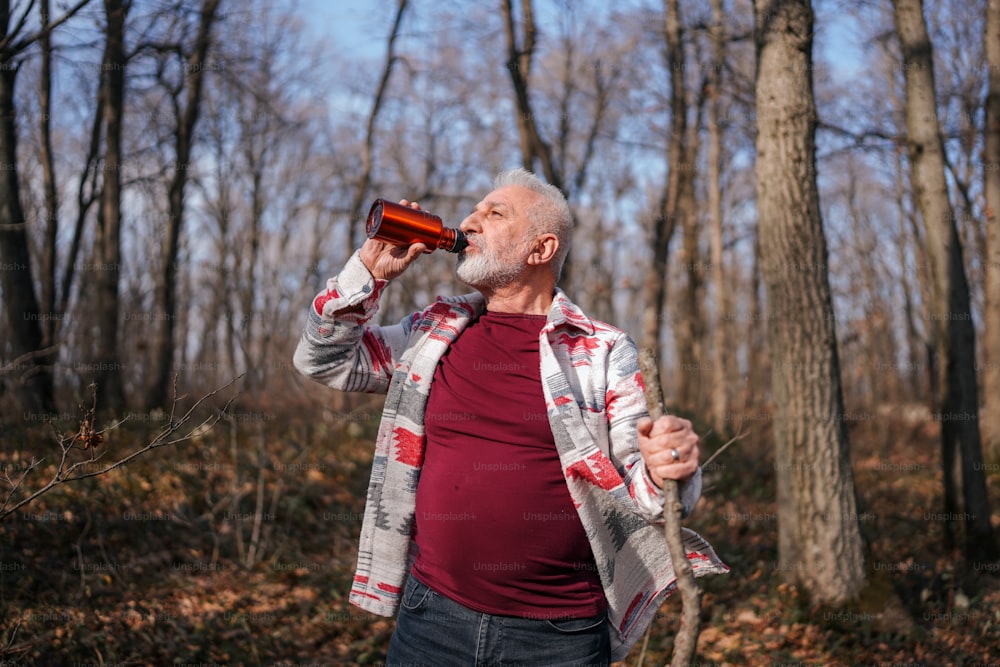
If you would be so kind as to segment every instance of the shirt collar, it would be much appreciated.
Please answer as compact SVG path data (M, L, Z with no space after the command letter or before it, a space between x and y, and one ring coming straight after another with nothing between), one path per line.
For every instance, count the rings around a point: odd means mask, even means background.
M555 291L553 301L548 314L548 322L545 330L554 330L561 327L580 329L584 334L591 335L596 331L592 322L576 304L572 302L562 290L557 287Z
M591 335L595 332L595 328L590 318L574 303L567 296L560 288L556 287L553 296L553 300L547 315L547 323L543 331L552 331L558 328L577 328L587 335ZM481 293L473 292L464 295L448 296L438 296L437 300L452 304L470 304L477 315L485 310L485 300Z

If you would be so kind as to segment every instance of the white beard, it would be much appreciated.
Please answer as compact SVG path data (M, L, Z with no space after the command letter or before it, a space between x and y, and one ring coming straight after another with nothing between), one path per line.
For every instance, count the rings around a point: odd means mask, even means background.
M456 275L460 281L474 288L496 289L507 286L519 276L527 265L523 244L513 241L494 249L483 244L478 235L470 235L469 243L479 251L470 256L466 250L458 256L456 267Z

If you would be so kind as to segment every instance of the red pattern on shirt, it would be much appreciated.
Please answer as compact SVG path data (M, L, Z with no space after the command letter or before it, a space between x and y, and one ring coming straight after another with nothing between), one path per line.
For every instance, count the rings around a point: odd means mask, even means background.
M424 437L416 434L409 430L402 427L397 427L394 431L394 443L396 447L396 459L398 462L417 467L421 466L424 458Z
M317 315L323 315L323 308L328 301L341 297L340 296L336 289L331 289L315 298L314 305Z
M580 461L576 461L568 467L566 473L568 479L585 479L601 488L609 490L622 483L622 477L606 457L597 452Z
M366 330L363 336L363 343L371 360L374 372L382 372L390 369L392 362L392 354L390 348L385 342L374 335L370 330Z

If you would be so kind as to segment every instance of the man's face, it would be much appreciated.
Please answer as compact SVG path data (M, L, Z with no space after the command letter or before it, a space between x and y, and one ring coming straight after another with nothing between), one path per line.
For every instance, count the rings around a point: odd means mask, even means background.
M456 275L463 283L476 288L495 289L509 285L519 277L525 268L533 239L528 238L530 223L527 214L528 209L540 195L522 186L505 186L488 194L461 224L460 229L468 236L469 246L457 258Z

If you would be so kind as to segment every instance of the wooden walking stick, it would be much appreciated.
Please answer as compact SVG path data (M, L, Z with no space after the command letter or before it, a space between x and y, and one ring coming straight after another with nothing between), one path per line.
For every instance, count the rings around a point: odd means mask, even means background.
M682 604L681 622L675 637L671 667L683 667L690 665L694 656L700 632L700 616L702 592L696 581L683 544L681 528L682 505L679 496L678 483L672 480L664 480L663 490L664 498L663 512L665 523L665 537L675 573ZM649 415L654 421L665 414L656 353L649 348L641 350L639 360L640 368L645 384L645 394Z

